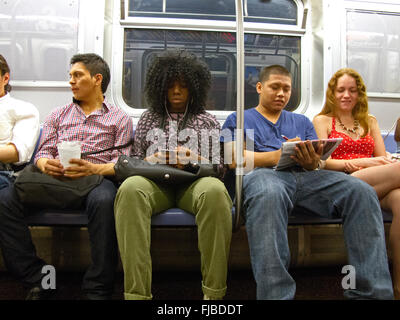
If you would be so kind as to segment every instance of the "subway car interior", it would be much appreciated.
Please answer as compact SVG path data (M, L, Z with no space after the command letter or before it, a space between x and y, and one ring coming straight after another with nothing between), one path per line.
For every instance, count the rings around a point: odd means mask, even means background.
M285 110L304 115L311 120L321 111L329 79L340 68L351 67L361 74L367 87L369 110L377 119L387 152L396 155L400 150L394 138L395 125L399 117L400 89L400 4L397 0L129 0L16 0L0 2L0 54L8 60L13 97L32 103L39 110L40 124L57 107L70 103L72 98L68 75L71 57L78 53L97 53L110 65L111 81L105 95L108 101L128 114L135 128L141 115L148 107L144 94L145 80L152 57L168 49L183 49L193 53L207 64L211 73L212 82L206 108L222 126L228 116L257 106L259 97L256 86L261 68L270 65L283 65L292 74L292 94ZM331 300L343 299L341 283L343 277L342 268L347 262L342 220L311 216L306 212L295 210L289 218L288 239L290 250L290 267L297 282L296 300ZM203 298L200 291L200 256L197 241L197 228L194 216L175 207L152 218L151 247L154 300L194 300ZM78 300L80 282L83 272L91 262L87 216L78 210L46 210L33 210L27 220L38 255L55 268L61 288L57 300ZM227 300L256 300L256 284L253 277L246 229L242 216L242 175L233 173L224 180L234 203L232 212L233 230L229 259ZM0 300L24 300L23 290L8 272L4 260L0 255ZM114 299L123 299L123 269L120 261ZM386 239L391 225L392 213L382 210ZM392 254L388 248L389 261Z

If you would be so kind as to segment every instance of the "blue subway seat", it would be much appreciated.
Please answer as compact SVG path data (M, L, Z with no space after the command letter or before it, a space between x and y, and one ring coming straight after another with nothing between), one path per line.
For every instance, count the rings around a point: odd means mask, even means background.
M43 210L35 211L26 216L26 223L31 226L48 226L71 227L86 227L88 222L87 216L84 212L77 210L50 210L47 209ZM179 208L171 208L160 214L154 215L152 218L152 227L195 227L195 216ZM292 226L301 225L315 225L338 224L342 224L342 218L326 218L306 213L301 211L295 210L289 218L287 223ZM392 213L382 210L382 215L384 223L391 223L392 219Z
M87 215L81 210L56 210L44 209L42 210L35 210L27 215L26 220L29 226L60 226L65 227L70 226L79 227L83 227L87 226L88 220ZM152 226L166 226L170 227L177 226L186 226L191 227L196 225L195 220L193 215L177 208L172 208L160 214L153 216L152 221Z
M295 208L288 220L288 224L293 226L298 225L315 225L338 224L342 224L343 222L341 218L328 218L316 215L313 215L301 210ZM392 223L392 213L382 210L382 217L384 223Z
M41 210L34 210L25 218L29 226L70 226L81 227L86 226L88 222L86 214L79 210L54 210L45 209ZM162 213L152 216L152 227L192 227L196 226L195 219L193 215L178 208L171 208ZM313 215L311 215L296 208L288 221L289 225L305 225L342 224L342 219L338 218L331 219ZM384 141L388 152L395 153L397 149L397 145L393 134L389 134ZM235 180L232 170L226 178L225 184L232 199L234 198L234 186ZM392 222L392 216L390 212L382 211L383 218L384 222ZM232 217L236 216L234 207L232 211ZM385 138L386 134L381 134ZM35 150L36 154L38 143ZM33 154L31 161L33 161ZM42 131L41 129L40 136Z
M382 136L384 140L385 147L387 152L394 153L398 152L397 151L397 143L394 139L394 134L392 133L391 132L388 136L387 133L382 133Z

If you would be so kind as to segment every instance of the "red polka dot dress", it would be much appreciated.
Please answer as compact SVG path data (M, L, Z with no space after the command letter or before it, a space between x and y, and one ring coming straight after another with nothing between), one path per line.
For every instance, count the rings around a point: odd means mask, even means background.
M331 158L334 159L346 159L346 160L358 158L368 158L373 156L374 146L374 141L372 137L368 134L364 137L355 140L350 137L345 133L336 131L335 124L335 117L332 117L332 130L328 138L343 138L343 140L336 150L332 153Z

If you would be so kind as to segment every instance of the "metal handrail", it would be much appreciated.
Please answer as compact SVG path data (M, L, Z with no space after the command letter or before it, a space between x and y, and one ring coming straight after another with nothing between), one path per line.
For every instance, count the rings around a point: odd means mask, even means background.
M236 127L237 131L236 138L236 146L235 150L237 167L235 174L235 214L233 218L233 231L237 231L240 226L240 219L242 204L242 194L243 172L243 156L244 134L243 128L244 124L244 39L243 16L243 4L242 0L236 0L236 34L237 56L237 106L236 110L237 114L237 120Z

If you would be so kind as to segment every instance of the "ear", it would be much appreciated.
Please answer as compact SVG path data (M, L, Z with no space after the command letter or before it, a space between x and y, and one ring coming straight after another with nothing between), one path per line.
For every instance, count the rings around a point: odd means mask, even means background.
M261 82L257 82L256 85L256 89L258 94L260 94L262 89L262 83Z
M6 83L4 84L7 85L9 81L10 77L9 73L7 71L5 74L4 72L3 79L5 80L2 80Z
M102 82L103 78L103 76L102 75L98 73L98 75L97 73L94 77L95 79L95 83L96 85L101 87Z

